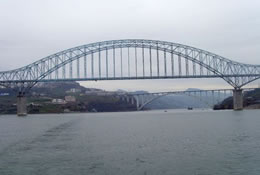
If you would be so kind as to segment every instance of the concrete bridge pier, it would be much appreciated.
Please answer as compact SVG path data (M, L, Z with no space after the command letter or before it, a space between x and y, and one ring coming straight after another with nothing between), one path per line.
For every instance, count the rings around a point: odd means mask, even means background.
M136 106L137 112L139 110L140 102L139 101L139 97L137 96L134 97L136 101Z
M135 104L135 100L132 96L131 100L131 104L134 105Z
M130 97L128 96L126 96L126 102L129 103L130 101Z
M27 114L27 100L24 94L19 94L17 97L17 116L26 116Z
M241 89L234 89L233 92L233 109L236 110L243 110L243 90Z

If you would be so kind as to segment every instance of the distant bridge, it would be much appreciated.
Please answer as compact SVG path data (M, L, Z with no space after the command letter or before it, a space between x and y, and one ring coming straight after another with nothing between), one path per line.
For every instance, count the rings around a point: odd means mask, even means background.
M201 90L181 91L170 91L166 92L144 93L133 94L129 93L124 95L119 96L123 101L136 105L137 110L141 110L143 109L149 104L162 97L170 95L183 95L192 97L200 101L206 105L207 105L209 109L214 107L214 105L218 104L228 97L232 96L234 89L211 89L209 90ZM243 89L245 93L249 91L254 90L253 88L247 88Z
M194 78L222 78L236 90L234 94L234 109L242 109L241 103L242 99L242 92L241 88L245 85L260 78L260 66L256 65L244 64L229 60L213 53L196 48L180 44L169 42L154 40L132 39L116 40L93 43L80 46L65 50L43 58L33 63L18 69L0 72L0 85L15 89L18 93L18 105L18 109L23 111L24 96L37 82L62 81L86 81L109 80L165 79Z

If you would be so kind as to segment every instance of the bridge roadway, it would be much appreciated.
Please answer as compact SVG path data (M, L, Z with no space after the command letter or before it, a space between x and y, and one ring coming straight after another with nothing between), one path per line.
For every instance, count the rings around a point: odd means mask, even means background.
M156 40L134 39L126 39L124 40L115 40L93 43L80 46L61 51L46 57L26 66L12 70L0 72L0 86L11 88L18 93L18 98L17 105L18 115L26 115L26 95L31 88L39 82L60 81L83 81L112 80L126 80L149 79L167 79L190 78L221 78L234 88L233 96L234 98L234 109L239 110L243 109L242 98L242 87L260 78L260 66L240 63L207 51L193 47L176 43Z

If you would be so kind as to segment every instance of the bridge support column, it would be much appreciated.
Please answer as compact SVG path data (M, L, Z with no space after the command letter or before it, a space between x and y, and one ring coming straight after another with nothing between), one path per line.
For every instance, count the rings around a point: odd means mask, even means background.
M134 105L135 103L133 96L131 99L131 104Z
M27 101L25 96L20 94L17 96L17 116L26 116L27 114Z
M236 89L234 90L233 91L233 109L236 110L243 110L243 93L242 89Z
M139 109L139 104L140 106L139 101L139 100L138 96L135 97L136 101L136 106L137 112Z
M128 96L126 96L126 102L129 103L130 101L130 97Z

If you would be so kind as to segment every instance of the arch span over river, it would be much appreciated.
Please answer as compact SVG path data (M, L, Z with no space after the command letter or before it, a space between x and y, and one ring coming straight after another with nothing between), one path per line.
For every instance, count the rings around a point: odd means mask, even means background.
M195 78L221 78L234 88L234 108L241 109L241 101L242 95L241 88L245 85L260 78L260 65L243 64L207 51L193 47L176 43L156 40L134 39L126 39L124 40L116 40L97 42L76 47L61 51L41 59L33 63L17 69L0 72L0 85L15 89L19 93L18 98L23 98L25 93L30 90L33 86L39 82L60 81L87 81L110 80L164 79ZM25 103L18 99L18 104Z

